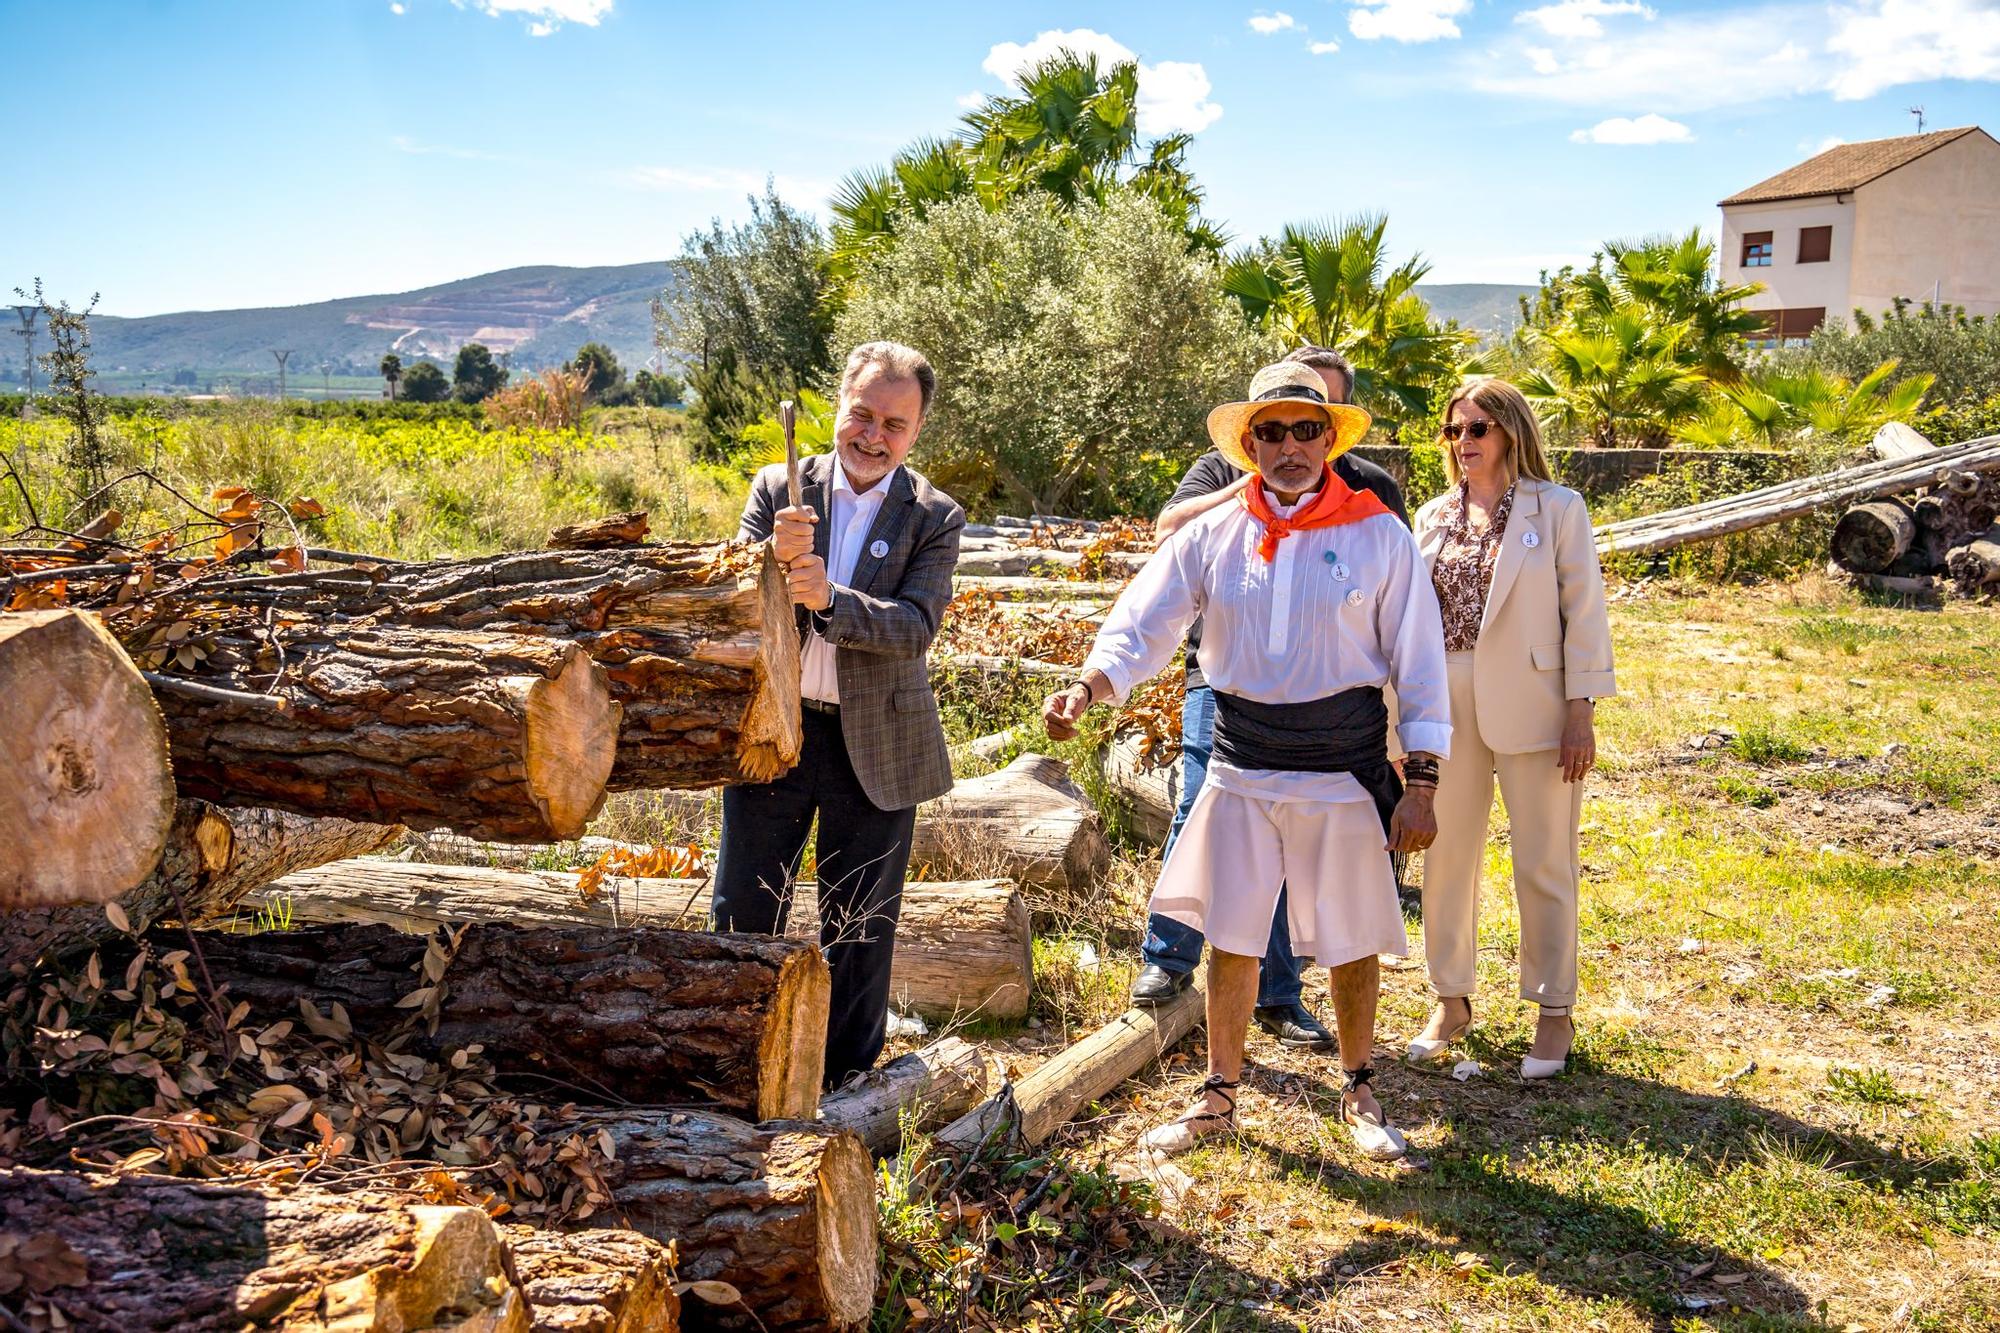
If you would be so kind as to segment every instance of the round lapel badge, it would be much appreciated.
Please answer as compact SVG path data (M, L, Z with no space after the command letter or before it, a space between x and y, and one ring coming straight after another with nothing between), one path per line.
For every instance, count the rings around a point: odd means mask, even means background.
M1351 606L1361 606L1365 599L1362 589L1356 588L1349 591L1346 597L1347 603Z
M870 555L878 560L886 557L890 548L885 541L877 539L870 547Z
M1539 543L1539 538L1538 533L1533 530L1528 530L1523 534L1522 543L1526 548L1531 549L1538 547Z
M1340 582L1347 582L1351 577L1351 571L1347 565L1338 562L1333 565L1331 573L1334 580Z

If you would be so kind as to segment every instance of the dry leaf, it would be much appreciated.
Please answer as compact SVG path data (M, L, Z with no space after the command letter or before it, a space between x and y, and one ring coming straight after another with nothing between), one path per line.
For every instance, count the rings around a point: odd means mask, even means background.
M114 901L104 903L104 912L107 920L114 929L127 934L133 933L128 916L120 904ZM138 965L137 959L134 966Z

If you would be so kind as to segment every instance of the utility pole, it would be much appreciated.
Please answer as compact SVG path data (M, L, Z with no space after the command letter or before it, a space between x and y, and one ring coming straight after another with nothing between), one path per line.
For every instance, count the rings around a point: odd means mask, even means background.
M278 368L278 379L279 397L282 404L286 399L286 364L292 352L292 348L281 351L273 349L272 354L276 360Z
M330 399L330 371L331 361L323 360L320 367L323 375L323 400Z
M38 306L20 305L15 307L21 326L16 332L24 341L24 358L26 381L26 397L22 414L24 421L33 415L33 384L35 323L40 311Z

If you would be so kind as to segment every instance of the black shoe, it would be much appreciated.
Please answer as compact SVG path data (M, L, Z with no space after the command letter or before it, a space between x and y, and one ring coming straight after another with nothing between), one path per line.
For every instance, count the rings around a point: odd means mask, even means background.
M1316 1050L1331 1050L1337 1045L1335 1037L1301 1002L1282 1005L1258 1006L1255 1010L1255 1019L1259 1027L1276 1038L1280 1045L1293 1048Z
M1167 1004L1189 989L1192 983L1192 973L1174 973L1151 963L1144 966L1134 981L1131 992L1131 1002L1133 1006L1148 1008Z

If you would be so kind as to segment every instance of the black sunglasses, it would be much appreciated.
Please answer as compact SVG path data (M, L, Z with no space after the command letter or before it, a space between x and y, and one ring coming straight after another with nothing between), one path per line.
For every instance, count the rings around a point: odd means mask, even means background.
M1308 419L1287 424L1273 421L1261 422L1251 425L1250 432L1254 439L1264 444L1276 444L1285 439L1287 435L1302 443L1308 443L1317 439L1326 431L1327 424L1324 420Z
M1456 441L1466 434L1475 440L1483 439L1493 427L1495 423L1485 420L1480 420L1465 424L1452 423L1442 426L1443 437L1449 441Z

